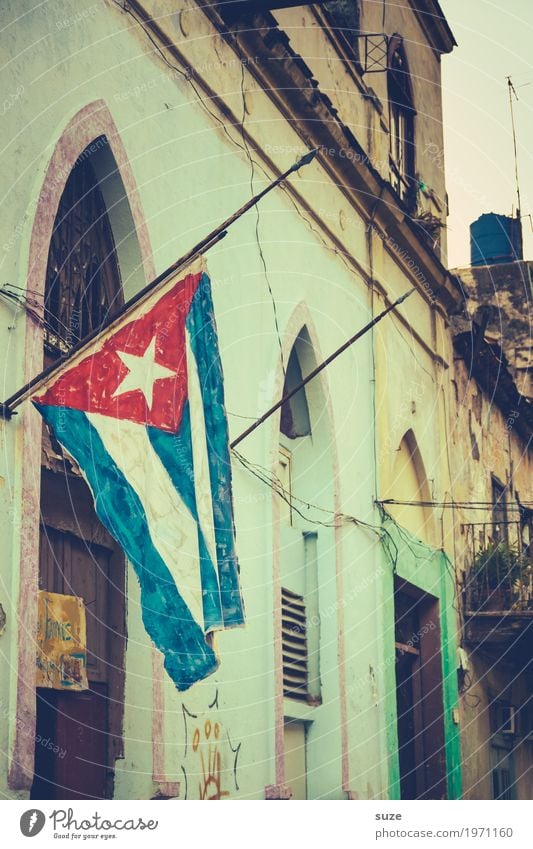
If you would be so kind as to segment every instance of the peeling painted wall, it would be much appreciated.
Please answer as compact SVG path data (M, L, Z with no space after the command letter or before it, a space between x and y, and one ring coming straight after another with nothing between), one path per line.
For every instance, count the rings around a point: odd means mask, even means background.
M533 398L533 379L531 373L531 364L533 360L532 337L533 310L532 306L533 292L532 271L533 263L524 261L494 265L453 269L459 278L468 296L468 315L480 325L483 315L487 313L488 321L485 335L488 340L501 346L509 363L519 391L528 398Z
M259 90L250 65L244 65L192 2L177 13L174 2L147 3L161 15L168 34L239 119L243 114L260 167L252 167L238 126L229 128L230 139L210 113L218 107L207 99L202 106L187 79L171 70L157 54L147 55L149 41L133 20L113 4L83 1L73 14L70 2L49 2L45 12L36 12L30 2L6 2L5 15L23 20L6 45L11 61L8 81L14 92L22 79L24 88L5 117L6 150L0 162L0 179L6 190L2 208L8 237L0 254L2 278L23 287L33 270L28 267L36 206L51 158L70 120L84 109L96 136L102 131L97 115L104 103L113 120L138 192L127 186L131 206L142 210L156 274L162 271L241 204L273 177L273 168L286 169L303 151L301 138L267 95ZM399 255L316 161L261 204L258 217L251 211L208 256L226 387L226 402L232 439L279 397L282 385L276 319L283 346L299 329L290 324L303 303L319 349L325 357L384 305L367 284L370 276L394 298L416 283L417 256ZM154 795L260 797L283 785L280 774L279 670L274 670L275 604L273 586L272 492L234 463L234 513L248 626L217 636L221 669L182 698L161 674L140 618L137 582L128 580L128 633L123 758L116 763L116 798L149 798ZM387 496L397 443L409 425L415 429L433 495L443 497L449 487L442 432L444 378L450 363L443 310L429 302L422 286L406 305L404 317L365 337L326 372L325 384L334 423L338 505L344 514L378 525L374 498ZM317 774L314 793L339 798L386 798L390 791L387 746L386 676L383 671L386 608L382 596L388 592L378 535L347 520L325 537L319 569L328 579L325 610L343 611L345 642L332 640L323 656L344 661L346 686L321 707L331 728L344 710L347 734L335 740L335 757L319 741L315 758L330 758L326 788ZM28 796L27 772L16 789L7 782L8 758L16 761L25 742L16 736L16 699L25 691L31 704L33 666L19 658L17 622L22 518L35 536L37 527L38 467L31 467L34 505L22 498L23 424L39 433L28 407L10 422L0 422L0 528L5 555L0 564L0 601L6 610L7 624L0 643L0 781L2 794ZM0 301L0 356L5 397L21 385L28 367L25 318ZM277 461L277 436L266 426L241 446L246 457L272 473ZM137 292L146 276L134 246L117 243L127 294ZM354 125L372 109L359 92L341 96L343 78L334 73L347 123ZM382 126L372 119L374 157L389 155ZM436 146L442 147L435 85L427 130L436 117ZM404 10L398 25L415 41L423 38ZM41 354L39 330L28 333L37 370ZM442 196L442 170L436 165L428 180ZM431 80L438 80L438 59L431 54ZM374 416L378 422L378 470L374 450ZM28 583L25 598L30 610L36 586ZM29 39L33 44L31 67L25 55ZM25 769L31 765L31 748L25 747ZM69 175L58 171L52 178L62 184ZM30 551L35 581L36 545ZM430 536L440 539L437 518ZM312 34L320 51L322 35ZM277 301L275 318L269 288ZM300 49L311 55L314 42ZM317 72L326 90L328 78Z
M503 413L469 376L466 363L459 359L455 366L455 421L451 423L450 434L454 474L453 496L456 501L490 503L492 499L492 474L509 488L507 498L512 506L517 494L522 502L531 502L533 498L533 458L530 450L516 431L512 410ZM504 692L505 698L518 706L530 698L532 682L530 673L521 673L522 663L514 661L512 649L499 658L466 647L469 657L470 669L461 699L461 740L465 790L465 798L482 799L492 798L489 702ZM465 526L471 523L492 522L492 508L474 510L459 508L455 509L455 548L459 595L464 582L464 576L472 564ZM532 752L531 743L525 741L528 726L523 724L521 732L513 741L517 798L530 799L533 791L531 770ZM509 521L518 521L518 512L509 512Z

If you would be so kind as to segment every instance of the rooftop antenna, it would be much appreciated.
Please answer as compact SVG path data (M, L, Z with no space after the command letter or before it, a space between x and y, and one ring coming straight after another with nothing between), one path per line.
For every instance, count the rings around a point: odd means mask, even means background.
M517 142L516 137L516 133L513 104L513 97L518 102L518 96L514 87L511 76L507 76L509 99L513 140L514 157L517 200L517 210L516 215L517 219L521 219L521 206L520 189L518 169Z

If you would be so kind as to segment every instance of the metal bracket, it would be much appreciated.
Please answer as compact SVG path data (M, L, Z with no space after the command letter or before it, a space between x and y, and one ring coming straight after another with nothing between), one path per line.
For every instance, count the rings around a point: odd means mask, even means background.
M389 37L384 33L368 33L358 36L360 42L364 41L364 51L359 51L362 56L363 71L365 74L378 73L387 71L388 65Z
M0 417L6 420L10 420L14 415L17 415L17 413L4 403L0 403Z

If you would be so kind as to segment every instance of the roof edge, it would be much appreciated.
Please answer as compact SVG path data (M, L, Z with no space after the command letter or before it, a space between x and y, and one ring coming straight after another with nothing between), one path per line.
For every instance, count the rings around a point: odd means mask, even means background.
M456 40L439 3L438 0L409 0L410 4L413 9L434 49L441 53L450 53L457 44Z

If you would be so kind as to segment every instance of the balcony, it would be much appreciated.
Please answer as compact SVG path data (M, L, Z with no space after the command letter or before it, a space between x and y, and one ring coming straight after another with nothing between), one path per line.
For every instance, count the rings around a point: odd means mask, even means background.
M503 521L498 523L477 523L462 526L466 536L467 567L463 589L463 599L465 639L468 644L482 646L486 650L496 649L508 653L508 659L517 659L527 652L526 639L533 637L533 549L530 526L511 521Z

